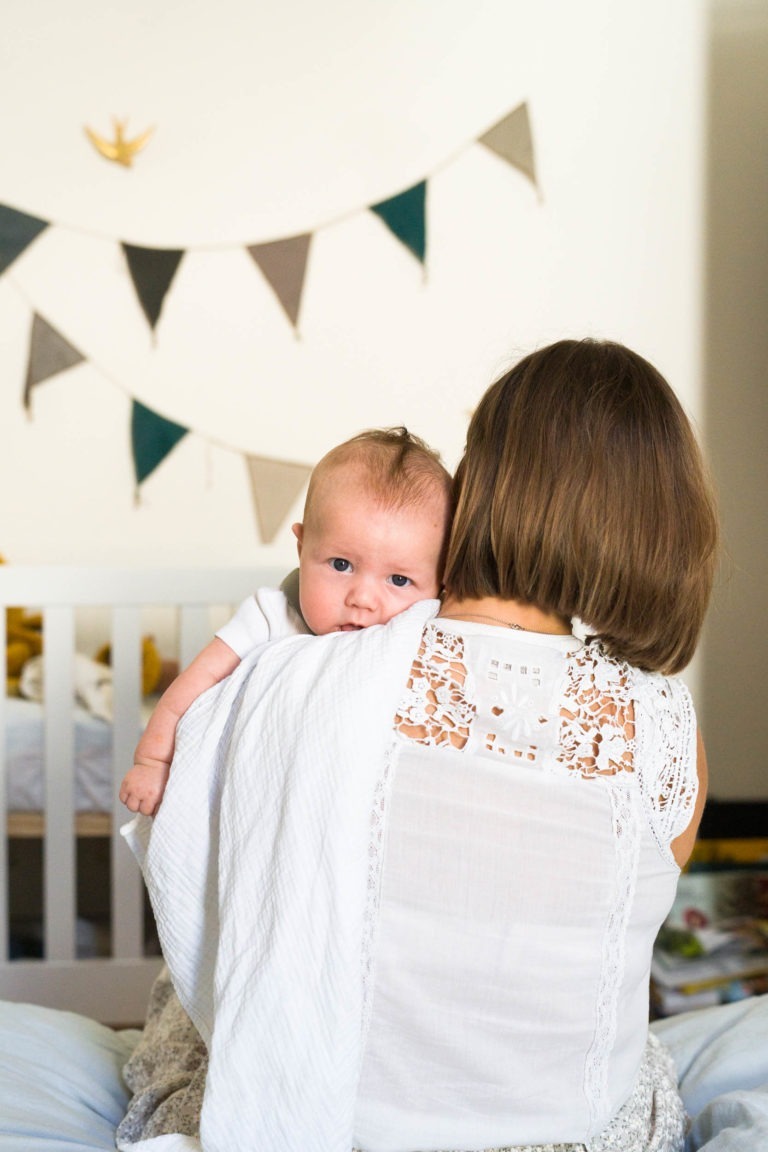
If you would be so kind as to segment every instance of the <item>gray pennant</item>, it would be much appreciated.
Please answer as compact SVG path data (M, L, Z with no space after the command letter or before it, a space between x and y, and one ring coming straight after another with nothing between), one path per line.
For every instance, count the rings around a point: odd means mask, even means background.
M31 393L33 388L44 381L84 361L85 357L39 314L34 313L30 338L29 355L23 400L25 408L29 411L31 404Z
M247 250L271 286L292 325L296 328L299 312L312 233L297 236L257 245L249 246Z

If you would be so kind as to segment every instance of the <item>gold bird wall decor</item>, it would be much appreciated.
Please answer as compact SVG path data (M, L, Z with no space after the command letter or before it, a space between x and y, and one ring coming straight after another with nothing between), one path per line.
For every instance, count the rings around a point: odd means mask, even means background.
M127 120L120 120L113 116L114 132L114 140L107 140L86 125L84 131L100 155L113 162L118 163L125 167L131 167L136 154L144 148L153 132L154 126L148 129L131 139L126 139L125 134Z

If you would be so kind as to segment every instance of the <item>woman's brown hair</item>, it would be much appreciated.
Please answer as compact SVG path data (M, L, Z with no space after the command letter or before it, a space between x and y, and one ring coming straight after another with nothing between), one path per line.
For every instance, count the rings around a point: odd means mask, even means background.
M644 669L675 673L687 664L695 651L709 599L717 561L718 523L714 496L693 430L671 387L651 364L620 344L588 340L559 342L528 356L489 388L471 419L465 453L455 477L456 510L443 579L448 592L457 599L493 596L525 602L568 618L578 617L611 654Z

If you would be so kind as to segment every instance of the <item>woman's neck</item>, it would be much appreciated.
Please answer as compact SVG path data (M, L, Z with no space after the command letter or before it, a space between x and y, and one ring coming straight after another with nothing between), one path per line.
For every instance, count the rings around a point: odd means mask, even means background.
M440 617L492 624L498 627L505 627L546 634L571 635L570 621L555 613L548 613L532 605L515 600L507 600L496 597L468 598L457 598L446 592L439 614Z

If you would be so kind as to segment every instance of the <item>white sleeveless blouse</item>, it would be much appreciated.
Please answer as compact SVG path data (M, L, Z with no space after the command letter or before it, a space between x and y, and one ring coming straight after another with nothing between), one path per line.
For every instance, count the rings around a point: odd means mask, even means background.
M394 755L380 798L381 847L372 869L370 953L368 957L366 1036L355 1118L355 1147L371 1152L442 1149L484 1149L511 1145L587 1141L602 1130L632 1093L647 1040L649 968L654 937L671 904L679 872L669 845L690 823L697 791L695 719L689 694L681 682L640 672L577 640L438 619L430 622L399 710Z

